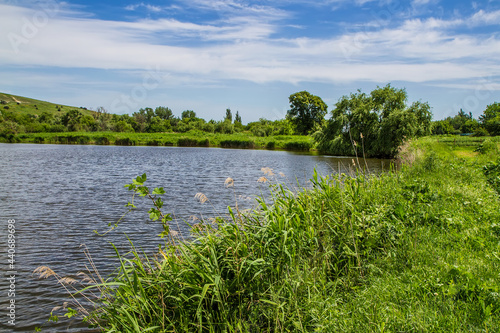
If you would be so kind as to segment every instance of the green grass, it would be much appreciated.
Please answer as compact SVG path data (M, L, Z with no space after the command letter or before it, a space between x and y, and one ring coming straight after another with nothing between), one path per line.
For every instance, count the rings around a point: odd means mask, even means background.
M218 147L231 148L258 148L296 150L308 150L313 147L313 137L296 135L284 136L260 137L254 136L248 133L220 134L209 133L198 131L191 131L186 133L130 133L108 132L74 132L52 133L29 133L21 134L16 137L16 142L25 143L73 144L100 144L129 145L172 146ZM275 143L269 146L269 142Z
M0 104L0 111L5 109L12 112L20 114L41 115L44 111L54 116L62 116L67 112L74 109L78 109L83 115L91 115L95 112L78 107L57 104L24 97L2 93L0 93L0 101L3 101L5 103Z
M433 138L422 138L406 146L404 155L411 165L402 166L401 170L374 176L358 175L354 177L343 175L322 178L312 175L313 187L296 192L289 190L275 181L270 186L274 204L270 206L260 199L258 208L245 214L233 208L228 219L204 220L192 227L195 241L177 240L155 257L148 257L135 247L129 254L120 254L121 266L101 287L100 296L87 320L106 332L430 332L500 332L500 197L485 175L484 167L498 158L496 153L482 153L464 158L457 157L453 146ZM276 180L266 169L267 178ZM497 172L498 164L488 169Z

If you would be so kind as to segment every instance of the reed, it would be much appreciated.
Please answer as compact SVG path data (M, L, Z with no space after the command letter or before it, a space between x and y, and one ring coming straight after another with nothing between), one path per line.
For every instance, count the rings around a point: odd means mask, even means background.
M104 332L274 332L447 331L500 331L500 252L499 243L500 199L483 174L482 166L493 158L489 155L476 156L469 159L458 158L448 146L426 138L412 142L406 149L411 165L403 165L400 170L370 177L364 174L349 176L343 174L321 177L314 172L310 187L297 191L291 190L279 183L274 170L263 167L264 178L269 182L271 200L257 199L258 207L248 212L228 210L229 218L199 219L192 231L193 240L174 240L154 258L148 257L132 244L130 253L117 253L121 262L117 273L93 287L101 290L91 312L81 314ZM135 190L144 185L145 175L137 181ZM153 212L161 217L161 209L156 204ZM226 179L225 185L235 185L234 179ZM200 193L196 198L203 203L206 197ZM90 285L80 293L94 291Z

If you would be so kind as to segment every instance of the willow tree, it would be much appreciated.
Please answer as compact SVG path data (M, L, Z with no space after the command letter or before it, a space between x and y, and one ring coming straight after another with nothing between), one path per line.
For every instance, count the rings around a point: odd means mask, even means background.
M409 105L406 90L392 87L388 85L382 88L378 87L369 94L364 93L359 90L355 93L340 98L331 114L333 116L327 122L321 133L316 136L319 150L323 152L338 155L349 155L362 154L375 157L393 157L404 140L417 136L430 135L432 116L431 109L428 103L419 101Z

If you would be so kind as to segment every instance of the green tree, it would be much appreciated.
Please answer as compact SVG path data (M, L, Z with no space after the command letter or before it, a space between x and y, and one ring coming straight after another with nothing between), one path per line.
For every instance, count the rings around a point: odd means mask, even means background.
M147 132L150 133L166 132L170 130L171 129L171 125L169 120L161 119L160 117L156 116L151 119L146 129Z
M450 122L446 120L440 120L432 123L432 134L438 135L447 134L452 134L454 131L454 129Z
M368 95L359 91L349 96L344 96L336 103L335 108L332 112L332 118L328 120L327 125L315 138L318 143L318 148L324 152L339 155L365 154L369 156L386 157L393 157L397 152L398 147L408 138L430 134L431 128L432 114L428 103L416 102L408 106L406 89L398 89L388 85L382 88L378 87Z
M230 108L227 108L226 111L226 115L224 119L224 120L229 122L232 123L232 113Z
M242 122L241 115L240 117L238 110L235 115L235 121L233 122L237 123L242 124Z
M480 122L481 122L486 130L492 135L500 135L500 102L495 102L495 103L488 105L486 109L482 112L484 113L479 118Z
M74 109L65 113L61 119L63 125L67 127L69 131L76 131L81 128L80 127L80 118L84 115L78 110Z
M194 111L190 110L186 110L182 112L181 117L183 121L188 121L195 120L196 118L196 113Z
M167 107L160 106L155 109L155 116L165 120L170 120L172 117L173 119L173 113L171 109Z
M96 121L93 117L89 115L84 115L86 116L82 116L79 121L80 125L80 128L85 131L97 131L98 127L98 125Z
M315 130L320 128L324 121L324 117L327 112L327 106L320 97L313 95L306 91L298 92L289 96L290 110L288 110L287 117L294 126L297 133L306 135Z
M127 122L123 120L119 120L119 121L115 123L113 127L113 131L118 132L134 132L133 126Z

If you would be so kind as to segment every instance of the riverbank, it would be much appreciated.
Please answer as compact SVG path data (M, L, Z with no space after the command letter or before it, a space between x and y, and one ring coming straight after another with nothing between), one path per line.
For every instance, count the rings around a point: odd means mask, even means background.
M291 135L285 135L262 137L255 136L245 133L226 134L214 133L209 133L198 131L191 131L184 133L130 133L108 132L73 132L51 133L30 133L20 134L4 140L5 142L20 143L78 144L105 145L136 146L170 146L193 147L215 147L230 148L283 150L298 151L308 151L314 147L313 138L309 136Z
M277 184L273 171L264 169L262 177L270 182L275 204L269 207L262 201L258 209L247 213L232 209L229 221L204 219L192 227L196 242L178 240L156 258L147 258L135 251L123 256L121 269L105 285L95 311L85 317L103 330L130 331L229 332L270 331L328 332L391 331L448 331L459 332L500 330L500 227L499 194L488 180L482 166L499 164L497 151L474 152L460 149L432 138L423 138L405 146L399 157L406 165L399 171L369 177L340 175L327 178L313 177L313 188L294 193ZM137 188L144 179L134 181Z

